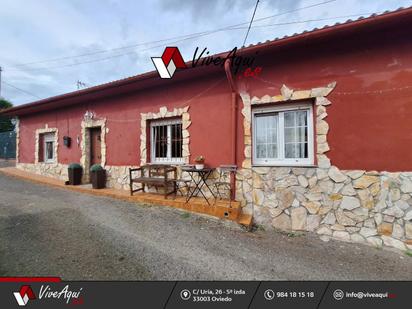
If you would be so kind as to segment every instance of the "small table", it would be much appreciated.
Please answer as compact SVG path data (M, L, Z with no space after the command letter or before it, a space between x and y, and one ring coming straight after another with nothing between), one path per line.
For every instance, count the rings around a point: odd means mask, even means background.
M215 196L213 192L210 188L206 181L211 174L215 169L213 168L208 168L198 169L190 167L186 167L188 168L182 168L182 171L187 172L190 176L195 186L194 190L188 194L187 198L186 199L186 203L194 196L200 192L205 200L207 201L208 205L210 205L210 204L202 189L203 186L206 186L209 191L212 195L214 198ZM193 176L197 173L198 177Z

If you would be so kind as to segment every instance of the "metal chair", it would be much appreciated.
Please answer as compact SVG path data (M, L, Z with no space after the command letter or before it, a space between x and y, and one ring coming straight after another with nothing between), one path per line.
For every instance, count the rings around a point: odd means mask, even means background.
M188 195L190 191L190 186L191 180L182 178L182 175L180 175L180 178L175 180L174 183L175 181L177 191L183 196L188 196ZM184 168L190 168L195 166L193 165L182 165L181 168L181 173L185 172L184 171ZM184 193L183 189L186 189L186 193Z
M218 196L221 200L222 198L222 194L221 189L225 189L229 194L229 207L231 207L232 195L232 186L231 184L232 174L234 178L236 175L237 170L237 166L235 165L221 165L219 168L219 176L218 180L214 183L216 190L216 199Z

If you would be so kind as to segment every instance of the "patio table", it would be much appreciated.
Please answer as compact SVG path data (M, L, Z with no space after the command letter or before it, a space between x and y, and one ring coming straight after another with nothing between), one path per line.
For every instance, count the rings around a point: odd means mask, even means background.
M197 195L200 191L200 193L207 202L209 206L210 204L205 194L202 189L205 185L209 191L212 195L214 198L215 196L213 192L210 188L206 181L211 174L215 169L213 168L209 168L197 169L193 167L184 167L183 166L182 171L187 172L190 176L195 186L194 187L193 191L191 191L188 195L186 199L186 203L189 202L192 197ZM196 174L199 177L195 177Z

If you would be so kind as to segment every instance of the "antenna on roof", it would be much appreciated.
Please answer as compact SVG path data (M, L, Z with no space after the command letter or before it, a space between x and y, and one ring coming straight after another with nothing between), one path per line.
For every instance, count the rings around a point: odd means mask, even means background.
M78 80L76 84L77 84L77 90L80 90L82 88L86 88L87 86L87 84Z

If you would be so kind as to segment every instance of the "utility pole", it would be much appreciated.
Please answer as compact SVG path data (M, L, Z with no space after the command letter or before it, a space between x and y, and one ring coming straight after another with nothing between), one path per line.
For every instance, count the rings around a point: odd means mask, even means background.
M0 98L2 98L1 91L1 82L2 72L2 68L0 65Z

